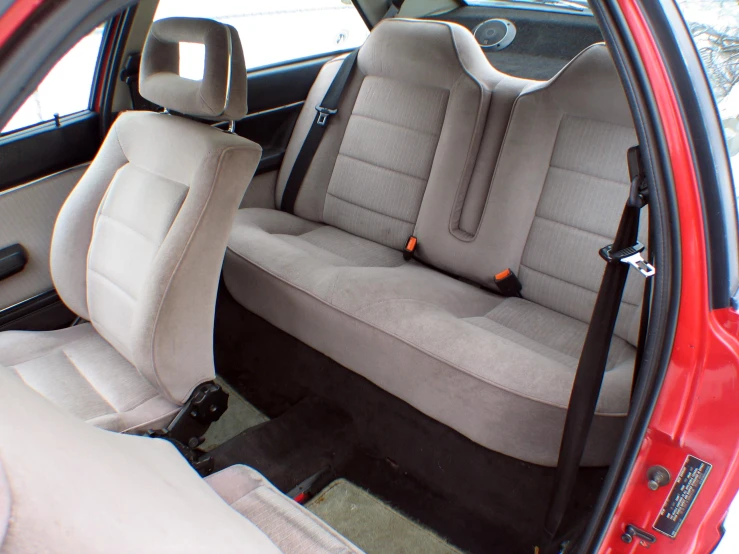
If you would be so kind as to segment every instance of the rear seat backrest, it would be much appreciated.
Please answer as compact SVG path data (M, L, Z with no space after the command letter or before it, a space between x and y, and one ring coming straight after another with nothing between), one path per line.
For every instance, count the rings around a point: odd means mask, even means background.
M413 231L427 184L437 182L442 186L464 187L469 181L478 151L491 95L490 91L504 76L491 68L471 33L461 26L442 22L392 19L378 25L360 51L354 74L344 92L338 114L331 121L298 196L294 213L300 217L325 223L392 248L401 249ZM278 179L276 201L279 206L285 183L314 115L314 108L321 100L340 64L332 61L323 71L314 87L297 124Z
M613 241L628 192L629 179L626 158L628 148L637 144L631 113L618 75L605 45L597 44L585 50L548 83L524 92L515 103L479 230L472 240L465 242L456 238L438 221L454 213L453 206L447 206L445 215L440 214L441 206L425 202L418 220L419 255L426 262L494 289L494 275L508 267L518 273L526 299L584 322L589 322L604 267L597 250ZM622 338L635 344L641 281L630 278L616 332ZM645 241L647 224L644 220L641 236Z

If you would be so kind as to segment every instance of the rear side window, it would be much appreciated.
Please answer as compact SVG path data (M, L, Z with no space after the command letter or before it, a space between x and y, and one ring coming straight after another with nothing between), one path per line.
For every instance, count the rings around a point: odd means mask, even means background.
M176 16L187 17L204 17L231 25L238 31L243 47L247 69L254 69L309 57L338 52L359 47L369 35L368 29L350 0L278 0L256 1L232 0L160 0L154 20ZM184 46L180 50L181 75L202 73L203 52L197 48Z
M701 56L717 105L724 130L730 158L735 188L739 203L739 2L735 0L679 0L679 4Z
M101 25L84 37L64 55L50 71L34 92L29 96L0 133L4 134L61 117L90 109L92 88L97 66L105 25Z

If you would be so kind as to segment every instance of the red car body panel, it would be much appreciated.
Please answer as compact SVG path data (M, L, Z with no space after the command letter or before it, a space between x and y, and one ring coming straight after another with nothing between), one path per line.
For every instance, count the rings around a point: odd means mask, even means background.
M1 48L16 31L32 14L45 0L18 0L11 4L8 9L4 12L0 18L0 46Z
M739 447L739 315L731 309L710 310L708 271L704 217L692 153L679 106L665 65L648 24L635 0L618 0L647 73L666 138L678 206L682 265L681 270L682 284L675 340L665 380L636 463L601 550L610 553L629 553L644 550L645 546L638 539L626 544L621 538L628 523L657 535L657 541L649 546L650 553L669 553L710 552L720 540L720 526L739 486L737 458ZM659 534L652 527L670 490L669 485L652 492L647 486L647 472L652 465L663 465L675 478L689 453L713 465L712 470L677 536L673 539Z
M679 106L665 65L652 32L635 0L617 0L632 34L657 102L659 116L666 138L678 206L682 268L682 284L675 342L664 383L643 443L623 497L611 522L600 551L606 553L628 553L644 551L646 545L636 539L629 544L621 540L627 524L631 524L657 536L657 541L648 547L653 554L666 553L710 552L720 540L720 526L739 486L739 313L729 308L710 310L707 254L703 212L692 152ZM651 529L670 490L669 485L652 492L647 486L647 472L652 465L662 465L675 477L689 453L713 465L712 469L680 531L673 540ZM0 49L41 4L44 0L17 0L0 17Z

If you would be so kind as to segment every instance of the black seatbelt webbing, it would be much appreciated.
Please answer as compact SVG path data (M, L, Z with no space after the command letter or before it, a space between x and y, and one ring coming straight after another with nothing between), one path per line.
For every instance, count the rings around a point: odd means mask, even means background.
M637 242L640 210L646 204L644 179L640 172L633 169L632 159L639 155L636 147L629 151L629 160L632 171L632 180L629 200L624 208L614 244L601 250L601 256L608 262L602 280L579 362L570 398L555 477L554 486L545 521L541 552L548 552L552 547L575 485L580 465L595 412L606 368L609 350L629 270L632 265L647 277L654 275L654 268L641 258L642 245Z
M294 213L294 207L302 183L324 135L329 118L337 113L340 99L357 59L358 50L355 50L345 58L343 62L327 91L320 106L316 106L316 116L295 161L285 187L281 202L281 209L290 213Z

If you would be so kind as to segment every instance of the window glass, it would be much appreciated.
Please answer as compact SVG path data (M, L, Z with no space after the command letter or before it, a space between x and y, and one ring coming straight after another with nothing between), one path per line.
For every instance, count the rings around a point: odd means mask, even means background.
M717 103L727 142L737 196L739 201L739 2L735 0L679 0L678 2L699 50Z
M366 40L369 31L350 0L213 0L206 2L199 0L160 0L154 20L175 16L208 18L231 25L238 31L243 47L247 70L302 58L356 48ZM181 70L197 72L199 65L202 69L202 54L195 49L181 49Z
M55 115L64 116L89 109L92 84L96 70L98 57L103 35L104 24L80 40L51 70L37 88L18 110L2 131L4 133L34 125L41 122L53 120Z

